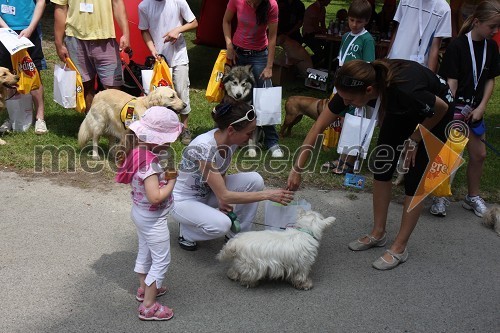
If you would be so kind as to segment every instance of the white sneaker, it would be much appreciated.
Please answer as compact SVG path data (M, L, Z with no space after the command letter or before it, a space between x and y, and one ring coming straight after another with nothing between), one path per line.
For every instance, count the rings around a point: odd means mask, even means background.
M11 124L9 119L8 119L4 121L4 122L0 127L0 133L10 132L12 129L12 124Z
M37 119L35 123L35 134L41 135L47 133L47 129L45 121L41 119Z
M472 198L467 195L466 195L462 204L462 207L466 209L474 211L475 215L479 217L483 217L487 210L487 207L485 203L484 199L479 196L476 196Z
M275 158L282 158L284 155L283 151L279 148L277 148L272 151L272 157Z
M445 217L446 215L446 208L449 204L449 200L443 197L433 197L433 202L430 208L430 212L431 214L436 216Z
M257 154L256 149L252 148L249 148L247 152L248 157L249 157L253 158L257 156Z

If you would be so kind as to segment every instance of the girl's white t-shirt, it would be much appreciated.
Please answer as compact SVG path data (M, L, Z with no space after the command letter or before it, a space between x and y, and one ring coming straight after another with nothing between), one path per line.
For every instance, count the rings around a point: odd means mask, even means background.
M169 42L165 43L163 36L174 28L181 26L186 22L193 22L196 18L185 0L165 0L161 1L153 0L144 0L138 5L139 21L138 28L141 30L149 30L157 51L165 56L167 62L170 67L174 67L180 65L188 64L189 62L185 40L182 34L178 37L177 41L173 44Z
M203 201L212 191L207 182L203 179L201 171L199 169L199 161L207 161L213 163L221 175L225 174L230 166L232 157L238 145L233 145L228 147L226 156L222 157L219 153L217 143L214 136L218 129L214 129L198 136L184 149L181 161L178 170L178 176L173 193L176 202L187 200L192 200Z

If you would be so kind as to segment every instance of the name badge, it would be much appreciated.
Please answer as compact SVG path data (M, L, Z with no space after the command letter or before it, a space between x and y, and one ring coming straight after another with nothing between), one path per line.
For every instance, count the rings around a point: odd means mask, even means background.
M93 4L89 3L80 3L80 12L91 13L93 13Z
M2 4L0 10L2 14L15 15L15 7L10 5Z
M422 55L418 55L419 54L415 55L411 55L410 57L410 60L417 62L418 62L418 63L423 65L424 63L424 56Z

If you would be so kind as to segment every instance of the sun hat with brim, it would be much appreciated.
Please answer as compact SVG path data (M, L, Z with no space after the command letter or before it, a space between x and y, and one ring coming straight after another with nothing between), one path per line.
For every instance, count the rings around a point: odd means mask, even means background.
M481 136L485 133L486 129L485 123L484 122L484 118L475 122L471 122L469 126L470 126L470 130L477 136Z
M165 107L159 106L154 106L146 110L146 111L140 120L133 122L129 127L137 136L143 142L154 144L161 144L174 142L182 131L182 124L179 122L178 117L173 111Z

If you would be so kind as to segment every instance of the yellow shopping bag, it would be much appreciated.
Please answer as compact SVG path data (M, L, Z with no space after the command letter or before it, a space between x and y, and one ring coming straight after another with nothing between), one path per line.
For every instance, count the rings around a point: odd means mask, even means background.
M66 58L67 67L76 72L76 106L75 108L77 112L83 113L86 111L86 107L84 91L82 78L78 70L70 58Z
M40 77L35 65L28 53L26 49L22 49L11 56L12 66L14 74L16 74L20 77L17 90L19 93L26 94L30 92L39 88L41 84Z
M155 61L153 69L153 73L150 85L150 93L155 89L160 86L169 86L174 90L174 86L170 69L167 63L164 59L160 58Z
M324 149L333 148L337 146L339 141L340 135L342 129L342 125L343 117L339 117L331 124L325 129L323 133L324 135L323 142L322 144Z
M210 102L217 102L217 103L221 101L224 95L224 89L222 81L224 73L224 67L227 61L226 56L226 50L221 50L214 65L209 81L206 92L206 99Z
M436 196L452 196L451 187L451 170L455 170L460 162L456 155L461 156L468 141L468 138L461 132L455 129L451 129L449 137L441 150L432 163L431 167L425 176L425 183L424 188L426 191L432 191L432 194ZM440 174L446 174L449 176L443 181Z

